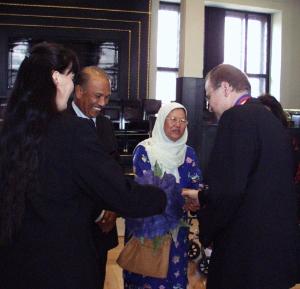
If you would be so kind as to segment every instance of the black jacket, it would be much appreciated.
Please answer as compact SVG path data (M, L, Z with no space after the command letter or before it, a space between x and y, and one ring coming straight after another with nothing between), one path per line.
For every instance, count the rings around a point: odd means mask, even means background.
M150 186L141 186L130 180L126 180L118 164L102 150L95 132L91 127L87 120L72 116L59 115L50 122L45 136L39 148L39 187L37 192L27 196L24 220L21 230L10 245L0 245L0 287L4 289L99 289L99 283L97 255L94 237L94 221L98 214L100 209L108 209L116 212L123 216L139 217L162 213L167 201L165 195L160 189Z
M100 115L96 119L96 132L100 143L105 152L107 153L117 161L119 161L119 157L117 141L114 132L113 127L111 121L104 116ZM99 227L95 232L95 237L96 241L99 245L99 250L106 250L106 251L115 247L118 245L118 237L117 230L116 226L108 233L103 233ZM68 107L65 113L68 113L77 117L76 113L72 107L71 102L69 102Z
M209 187L207 205L199 214L201 242L206 246L213 244L213 252L210 263L207 289L247 289L290 288L295 284L298 272L297 245L300 241L297 232L296 197L293 181L293 160L289 138L286 130L271 112L254 100L242 106L236 106L224 112L220 120L215 143L208 166L207 180Z

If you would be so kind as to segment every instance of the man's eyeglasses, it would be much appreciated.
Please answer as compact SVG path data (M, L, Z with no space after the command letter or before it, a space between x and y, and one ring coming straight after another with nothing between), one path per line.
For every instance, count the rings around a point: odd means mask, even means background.
M167 117L166 120L167 118L169 122L173 125L179 123L181 125L187 125L188 123L188 121L187 120L183 118L181 119L174 117Z

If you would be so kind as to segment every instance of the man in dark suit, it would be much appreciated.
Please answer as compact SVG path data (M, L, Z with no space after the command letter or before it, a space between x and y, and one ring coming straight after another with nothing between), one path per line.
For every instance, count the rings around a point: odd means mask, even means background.
M94 122L95 128L101 144L106 152L117 160L119 156L118 152L117 143L114 133L111 121L101 114L103 108L108 104L111 91L110 81L108 76L101 68L94 66L90 66L82 69L76 81L74 99L68 106L68 111L71 113L83 118L88 118ZM116 227L116 213L107 210L100 213L99 217L94 221L98 224L99 228L95 235L95 239L97 240L99 251L100 272L102 289L104 285L107 257L107 252L118 245L118 239Z
M212 245L213 251L210 262L207 289L286 289L291 287L298 281L299 273L297 246L300 242L297 230L297 218L296 197L293 181L293 159L287 131L276 117L258 101L250 96L251 87L246 75L238 69L230 65L221 64L210 71L207 76L205 88L210 108L219 118L219 124L214 146L208 166L207 177L208 190L204 192L190 191L183 191L184 195L200 202L202 206L198 215L200 226L200 239L202 244L207 247Z

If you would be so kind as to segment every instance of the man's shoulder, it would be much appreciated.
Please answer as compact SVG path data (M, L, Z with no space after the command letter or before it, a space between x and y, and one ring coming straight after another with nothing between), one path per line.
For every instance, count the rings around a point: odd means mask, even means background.
M235 118L244 118L255 119L255 116L266 113L266 109L265 108L260 102L255 99L254 99L243 105L238 105L231 108L224 112L224 117Z
M102 114L99 114L96 118L96 119L101 121L104 122L111 123L111 120L109 118Z
M100 123L102 128L103 129L109 129L113 131L113 125L112 121L105 116L100 114L96 117L96 121L97 127Z

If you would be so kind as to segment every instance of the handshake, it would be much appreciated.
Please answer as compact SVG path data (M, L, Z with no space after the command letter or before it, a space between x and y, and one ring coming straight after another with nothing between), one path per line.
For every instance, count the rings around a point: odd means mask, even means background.
M208 188L208 186L203 186L203 187L199 189L195 189L183 188L181 193L185 200L184 210L194 212L196 211L205 205L207 196Z

